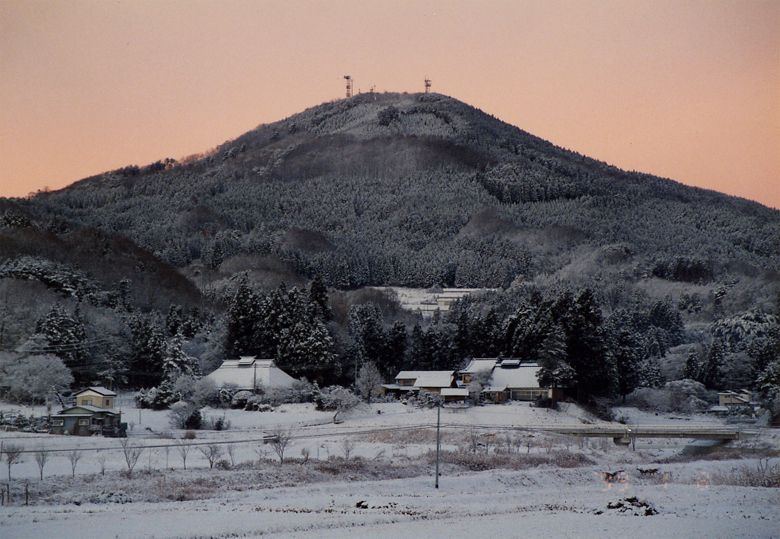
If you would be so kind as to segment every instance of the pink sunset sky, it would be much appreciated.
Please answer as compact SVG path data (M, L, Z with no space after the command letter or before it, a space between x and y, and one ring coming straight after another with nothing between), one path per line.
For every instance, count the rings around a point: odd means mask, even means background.
M202 152L264 123L271 123L318 104L344 97L344 74L354 77L356 91L421 92L425 76L431 79L433 91L454 97L555 144L626 169L640 171L780 207L780 0L478 0L285 0L281 1L197 0L0 0L0 196L17 197L42 189L58 189L80 179L109 170Z

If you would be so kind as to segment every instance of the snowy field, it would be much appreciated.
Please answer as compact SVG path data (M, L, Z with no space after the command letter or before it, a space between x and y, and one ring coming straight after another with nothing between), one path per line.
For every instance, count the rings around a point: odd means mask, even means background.
M303 537L342 538L347 534L371 538L410 537L612 537L627 533L640 537L780 537L780 489L742 486L744 477L762 468L780 469L778 429L750 429L751 435L702 457L680 458L690 439L638 439L635 449L614 445L611 439L581 438L540 432L532 427L600 422L572 404L557 413L523 404L442 410L442 459L438 490L434 483L436 410L422 410L395 403L382 403L355 410L335 425L331 413L317 412L312 405L283 405L274 412L208 410L208 418L224 417L232 426L227 431L198 431L186 457L186 471L178 446L183 433L169 428L168 413L124 408L122 419L132 423L128 445L144 448L130 476L119 440L0 432L0 442L24 446L23 461L12 466L10 483L4 460L0 486L12 494L12 504L0 507L1 539ZM720 424L710 416L661 416L623 408L615 414L626 417L630 424ZM263 435L281 428L292 435L282 466L271 444L262 444ZM217 446L223 464L212 469L202 450ZM42 481L34 451L50 450ZM43 409L15 408L26 415L44 413ZM617 473L612 482L605 481L604 472ZM640 470L658 469L654 475L641 475ZM73 449L80 455L73 472Z

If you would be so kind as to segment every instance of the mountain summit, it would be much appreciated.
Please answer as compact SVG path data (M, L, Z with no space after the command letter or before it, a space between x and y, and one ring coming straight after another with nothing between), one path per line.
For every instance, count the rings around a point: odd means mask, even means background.
M143 167L131 166L80 181L65 189L17 203L40 223L66 223L123 235L194 278L213 283L246 270L256 278L293 280L321 276L331 287L346 288L370 285L501 287L542 277L597 278L606 267L629 280L646 274L677 281L706 282L732 271L755 275L780 267L780 212L743 200L644 174L627 172L553 145L452 98L436 94L367 94L319 105L275 123L263 125L207 153L179 161L167 160Z

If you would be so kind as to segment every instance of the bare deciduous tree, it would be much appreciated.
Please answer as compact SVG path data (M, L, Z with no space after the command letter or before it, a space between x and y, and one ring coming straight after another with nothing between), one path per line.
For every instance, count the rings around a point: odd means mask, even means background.
M282 426L278 426L271 432L271 444L274 451L280 459L280 464L284 464L284 455L285 451L293 437L292 434L292 427L286 430Z
M39 468L40 475L40 479L43 479L44 468L49 459L51 455L50 451L46 449L42 444L35 452L34 455L35 460Z
M98 456L97 454L96 459L97 460L100 466L100 471L101 475L105 475L107 456L104 452L98 452Z
M177 451L178 451L182 459L183 463L183 469L187 470L186 469L186 460L189 452L192 447L192 440L184 438L175 441Z
M131 476L134 468L136 465L144 449L144 446L131 446L127 438L125 438L120 441L128 470L128 475Z
M22 453L24 450L23 446L16 444L11 443L9 444L4 444L2 448L2 453L5 457L7 465L8 471L8 479L11 480L11 471L12 465L17 463L21 461L22 457Z
M209 444L205 446L199 446L198 450L202 453L209 463L212 470L215 463L223 453L223 451L219 444L213 443L215 444Z
M365 398L367 403L370 404L372 395L378 395L382 382L383 382L381 373L374 363L368 362L363 365L359 371L355 384L362 397Z
M353 439L349 438L344 438L339 441L338 445L344 454L345 460L349 460L352 452L357 444Z
M480 432L477 428L471 427L468 432L468 439L470 447L473 453L476 454L477 450L481 444L480 437Z
M70 451L66 453L66 457L71 464L72 472L72 477L75 478L75 473L78 463L83 456L83 451L77 448L75 448Z

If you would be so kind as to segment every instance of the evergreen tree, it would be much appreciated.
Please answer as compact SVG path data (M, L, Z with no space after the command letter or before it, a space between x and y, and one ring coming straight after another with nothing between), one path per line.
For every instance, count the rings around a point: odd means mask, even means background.
M394 379L398 372L403 369L405 356L408 343L408 337L406 327L402 322L398 321L391 328L388 332L386 341L387 343L387 350L385 356L385 368L383 374L385 378L389 380Z
M169 308L165 323L167 335L172 337L176 335L181 331L184 317L182 307L179 305L171 305Z
M634 336L626 327L621 327L617 328L613 328L613 332L609 336L609 349L617 371L617 384L618 394L622 396L624 405L626 401L626 396L634 390L639 385L639 366L640 358L638 354L638 345Z
M657 357L653 356L644 360L639 363L638 374L638 386L656 388L661 387L665 381L661 371L660 365Z
M500 344L502 339L501 334L501 322L495 308L490 308L484 318L474 317L470 333L472 346L472 357L496 357L500 354L501 348Z
M512 357L518 357L528 361L539 361L539 356L543 343L552 330L553 323L549 315L549 304L541 303L534 305L526 305L516 312L514 316L510 317L507 327L507 336L506 341L510 344L506 354Z
M181 334L177 334L167 346L166 353L163 362L163 371L165 379L174 382L182 375L187 375L192 376L197 374L197 360L184 352L183 347L183 338Z
M318 383L322 383L333 369L335 357L332 351L333 341L324 324L318 318L308 322L302 319L283 331L279 341L276 363L280 368L295 378L305 377Z
M227 311L227 330L223 344L223 349L226 356L232 358L245 355L254 356L260 352L260 347L256 340L257 332L261 319L261 300L250 287L246 275L240 280L239 285Z
M556 390L562 388L569 388L574 386L576 374L574 370L567 361L565 335L562 329L557 325L552 327L542 343L538 359L541 368L537 373L537 380L541 388L553 388L553 401L556 397Z
M724 354L724 347L721 341L715 340L710 347L706 360L701 369L699 381L705 385L709 389L721 389L723 385L723 371L722 373Z
M693 380L699 381L701 376L701 363L698 352L694 347L688 353L685 364L683 378Z
M349 333L355 341L357 355L356 359L359 369L363 362L369 361L375 363L381 371L387 373L388 369L386 365L387 341L383 328L381 311L372 301L355 306L350 310L348 322Z
M309 290L309 297L311 301L317 309L317 314L324 322L328 322L332 320L333 314L329 304L329 300L327 288L324 283L321 277L319 275L310 283Z
M602 320L600 310L591 289L586 289L576 299L568 292L561 296L552 307L552 311L557 318L564 332L568 364L575 372L574 386L577 392L577 398L580 402L588 397L611 396L617 381L617 375L614 364L607 352L601 329Z
M147 316L135 315L131 320L130 324L132 337L130 364L130 370L128 378L130 384L136 387L153 387L158 385L163 379L164 374L163 369L164 360L166 353L166 344L162 331L157 323Z
M768 364L764 370L759 374L756 380L756 387L759 393L762 402L770 411L773 417L780 417L780 358Z
M281 335L285 331L290 329L295 322L293 310L285 283L281 283L279 287L264 298L260 309L259 320L256 326L255 341L255 353L267 358L276 357ZM294 296L297 296L297 289L294 289Z
M36 332L44 337L47 343L47 349L40 352L45 353L51 353L62 359L65 364L73 373L74 383L78 388L91 384L96 375L95 368L91 360L91 355L86 346L86 333L82 322L77 315L72 315L59 305L55 304L43 319L38 322Z
M427 353L425 341L425 335L419 323L415 323L409 337L409 344L406 353L404 365L404 370L415 370L432 369L431 365L427 363Z

